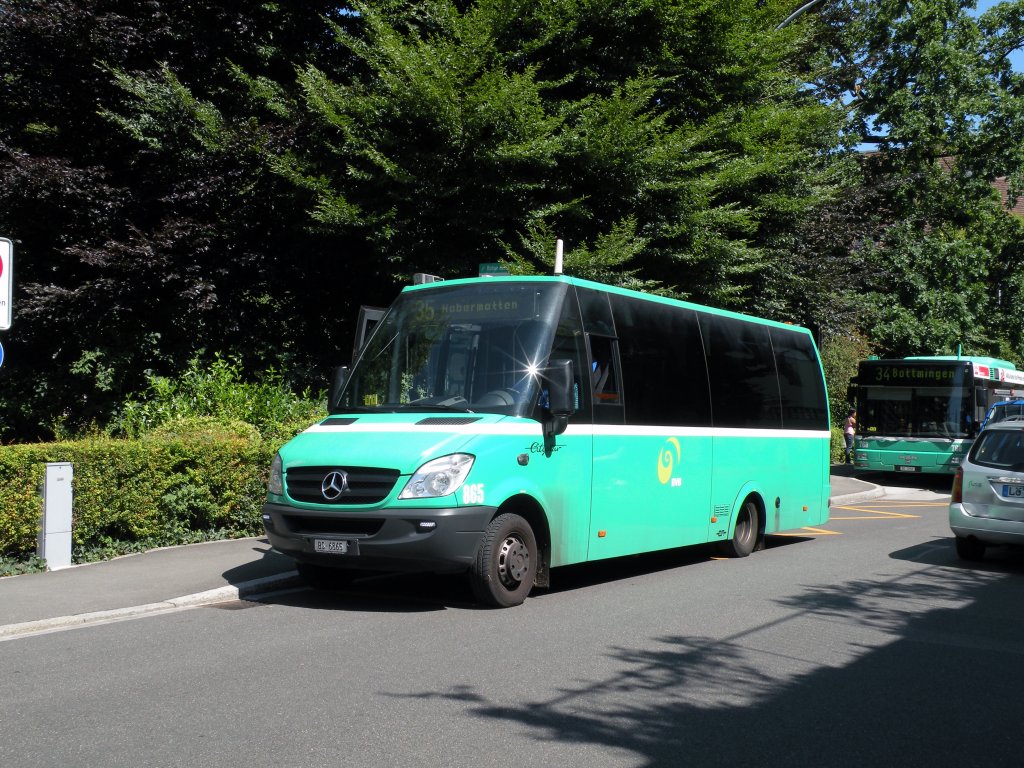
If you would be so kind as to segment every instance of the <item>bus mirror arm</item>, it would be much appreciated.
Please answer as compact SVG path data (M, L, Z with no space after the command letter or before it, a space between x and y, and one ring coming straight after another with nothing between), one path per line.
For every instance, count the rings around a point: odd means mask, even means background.
M348 366L338 366L333 371L328 400L328 411L333 413L333 409L337 407L340 396L347 382L349 371Z
M575 400L573 384L573 364L571 359L555 359L550 361L544 376L547 382L548 392L548 408L546 409L543 426L545 438L552 438L566 430L570 416L575 410Z

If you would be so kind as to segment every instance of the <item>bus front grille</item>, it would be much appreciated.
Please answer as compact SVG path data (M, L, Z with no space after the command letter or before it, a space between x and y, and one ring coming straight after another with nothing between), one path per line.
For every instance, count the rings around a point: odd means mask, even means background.
M292 468L287 471L286 478L289 497L297 501L311 503L341 505L362 505L378 503L389 495L400 474L398 470L360 467L302 467Z

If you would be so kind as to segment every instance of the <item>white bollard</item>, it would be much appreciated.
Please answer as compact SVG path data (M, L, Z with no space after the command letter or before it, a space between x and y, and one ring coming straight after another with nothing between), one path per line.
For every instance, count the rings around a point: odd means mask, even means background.
M38 555L46 561L49 570L56 570L71 566L72 532L72 513L73 495L72 490L73 468L71 463L47 463L42 490L43 500L43 510L38 545Z

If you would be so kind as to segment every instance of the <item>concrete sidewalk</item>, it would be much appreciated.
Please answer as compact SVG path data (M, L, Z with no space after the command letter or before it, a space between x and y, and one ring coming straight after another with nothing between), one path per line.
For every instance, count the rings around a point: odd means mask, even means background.
M81 565L57 571L0 578L0 641L27 634L198 605L205 605L248 597L300 584L291 559L272 550L265 538L247 538L155 550L99 563ZM838 464L832 468L832 507L884 495L878 486L854 478L852 469Z
M832 466L830 475L831 489L831 506L837 506L880 497L884 494L884 489L878 485L858 479L855 470L852 465L837 464Z
M22 634L113 619L124 616L170 610L188 605L201 605L232 600L299 584L292 560L272 550L265 538L246 538L159 549L102 562L79 565L53 572L27 574L0 579L0 640Z

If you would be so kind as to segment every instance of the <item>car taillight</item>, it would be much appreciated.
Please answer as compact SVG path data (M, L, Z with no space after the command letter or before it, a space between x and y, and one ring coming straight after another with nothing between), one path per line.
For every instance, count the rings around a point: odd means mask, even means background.
M954 479L951 494L951 503L962 503L963 499L962 491L963 487L963 469L961 468L957 470Z

